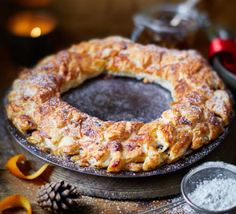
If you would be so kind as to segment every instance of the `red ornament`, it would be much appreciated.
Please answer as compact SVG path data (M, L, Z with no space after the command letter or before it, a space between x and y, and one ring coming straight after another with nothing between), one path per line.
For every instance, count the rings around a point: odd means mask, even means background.
M211 58L216 55L218 55L219 56L221 61L225 68L226 68L233 73L236 74L236 43L234 40L228 39L224 39L216 38L211 41L209 48L209 58Z

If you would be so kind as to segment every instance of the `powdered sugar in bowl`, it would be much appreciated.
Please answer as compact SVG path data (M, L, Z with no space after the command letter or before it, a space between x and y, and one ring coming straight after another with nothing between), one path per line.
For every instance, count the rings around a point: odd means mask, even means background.
M185 200L192 208L200 213L236 213L236 166L228 164L221 162L207 162L197 167L189 172L183 179L181 184L181 188L182 194Z

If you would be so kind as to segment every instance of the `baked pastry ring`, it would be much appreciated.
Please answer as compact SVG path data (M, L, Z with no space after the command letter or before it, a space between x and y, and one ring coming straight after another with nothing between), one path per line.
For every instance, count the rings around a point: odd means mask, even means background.
M68 157L77 164L81 166L89 166L101 168L106 168L108 172L117 172L122 170L135 171L146 171L154 169L163 164L173 162L184 156L189 149L197 149L217 138L228 124L232 108L232 103L223 83L216 73L208 64L206 60L193 50L185 51L163 48L152 45L143 46L124 38L115 36L99 40L92 40L75 45L68 49L46 58L32 69L27 69L21 72L19 78L15 80L11 91L8 96L7 113L8 117L13 123L27 138L30 143L34 144L42 150L63 157ZM104 121L81 112L60 99L60 94L71 88L79 85L87 79L97 76L105 71L113 75L132 77L146 81L156 83L170 90L174 101L170 109L162 113L162 117L148 123L128 121Z

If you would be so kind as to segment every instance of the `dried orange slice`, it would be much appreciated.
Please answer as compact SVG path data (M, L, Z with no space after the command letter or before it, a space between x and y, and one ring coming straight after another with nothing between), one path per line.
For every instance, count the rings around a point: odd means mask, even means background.
M28 175L25 175L19 168L17 164L20 162L25 161L26 161L26 157L22 154L20 154L12 157L8 160L6 164L6 168L14 175L19 178L25 179L28 180L32 180L38 177L46 170L49 165L50 164L45 164L38 170L32 174Z
M27 198L23 196L16 194L17 195L12 195L7 197L0 201L0 212L2 212L2 211L10 208L21 207L25 209L27 214L32 214L32 210L31 205Z

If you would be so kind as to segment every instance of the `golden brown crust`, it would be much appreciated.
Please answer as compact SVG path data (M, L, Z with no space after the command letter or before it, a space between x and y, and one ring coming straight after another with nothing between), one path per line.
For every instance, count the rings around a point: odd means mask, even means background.
M75 45L67 50L46 58L39 63L35 68L23 71L14 83L11 91L8 96L7 113L9 118L22 133L28 133L28 141L36 145L41 149L62 156L66 155L81 166L89 166L105 168L110 172L117 172L122 170L137 171L146 171L154 169L163 164L175 161L180 158L190 149L196 149L210 142L218 137L228 123L232 109L231 101L222 81L201 56L193 50L185 51L171 50L151 45L143 46L120 37L110 37L102 40L93 40ZM104 70L113 75L128 76L159 84L170 90L174 101L170 109L164 112L160 118L148 123L122 121L118 122L104 121L81 112L77 109L62 101L59 95L69 89L77 86L87 79L101 74Z

